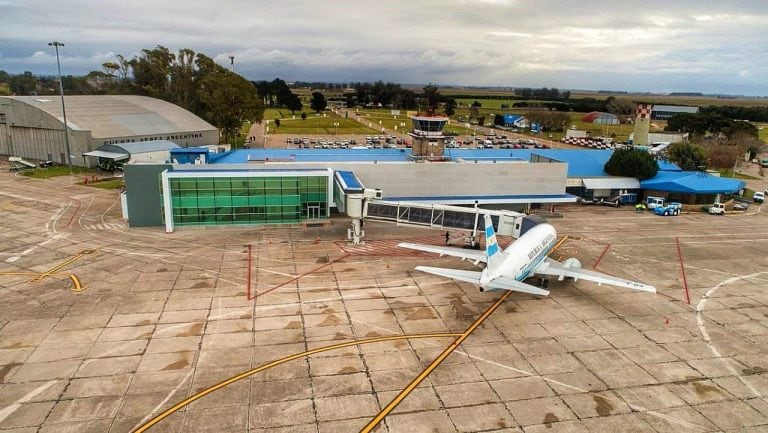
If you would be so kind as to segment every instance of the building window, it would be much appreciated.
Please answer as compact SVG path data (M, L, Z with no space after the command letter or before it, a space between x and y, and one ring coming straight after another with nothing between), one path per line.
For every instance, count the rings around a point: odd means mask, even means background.
M310 219L324 219L328 217L327 196L327 177L317 176L303 176L299 177L266 177L262 178L244 177L220 178L174 178L169 181L174 224L179 225L213 225L282 223L294 223Z

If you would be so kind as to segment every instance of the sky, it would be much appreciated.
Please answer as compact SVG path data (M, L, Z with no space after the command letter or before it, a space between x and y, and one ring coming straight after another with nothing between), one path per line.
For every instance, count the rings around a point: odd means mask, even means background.
M251 80L321 81L338 83L381 80L399 83L478 86L528 87L655 92L693 92L768 96L768 8L765 0L734 1L694 0L581 0L355 0L179 0L0 0L0 69L13 73L28 71L41 75L56 74L56 52L46 44L55 40L66 44L60 51L63 75L77 75L100 69L102 63L114 60L115 53L130 57L161 44L175 52L189 47L229 66L229 56L235 56L235 71Z

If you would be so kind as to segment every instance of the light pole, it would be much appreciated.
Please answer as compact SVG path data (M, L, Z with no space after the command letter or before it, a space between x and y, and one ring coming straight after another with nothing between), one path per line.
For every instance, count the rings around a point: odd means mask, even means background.
M339 122L334 122L333 124L335 128L334 136L335 135L337 135L337 129L339 125Z
M234 74L235 69L234 68L234 61L235 57L234 56L230 56L227 58L229 58L231 66L231 70Z
M56 41L48 43L49 46L53 46L56 52L58 75L61 100L64 124L65 147L67 164L70 170L70 175L73 172L72 165L69 140L68 135L68 128L65 105L64 101L63 86L60 64L58 47L64 47L64 44Z

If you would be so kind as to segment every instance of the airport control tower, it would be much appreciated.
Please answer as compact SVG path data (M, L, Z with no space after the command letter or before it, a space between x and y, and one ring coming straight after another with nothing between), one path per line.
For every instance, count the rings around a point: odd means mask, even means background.
M633 143L631 144L638 146L648 146L650 125L652 106L651 104L643 104L641 103L637 105L636 118L634 124Z
M413 126L413 131L409 134L413 140L413 146L412 153L418 160L439 159L443 159L446 138L443 134L443 129L449 120L446 116L427 113L428 114L421 114L411 117Z

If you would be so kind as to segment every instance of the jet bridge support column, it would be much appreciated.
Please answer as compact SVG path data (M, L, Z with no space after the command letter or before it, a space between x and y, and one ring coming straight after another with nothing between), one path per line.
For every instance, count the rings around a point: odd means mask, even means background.
M479 213L478 202L476 199L474 203L475 213L475 219L474 224L472 230L470 234L469 245L471 248L475 248L477 244L478 238L477 229L479 218Z
M354 245L358 245L363 242L364 234L363 227L364 219L367 214L367 202L371 199L382 199L382 191L379 189L369 189L365 188L362 193L350 194L346 194L346 206L347 214L351 219L351 226L347 231L348 237L348 241Z

